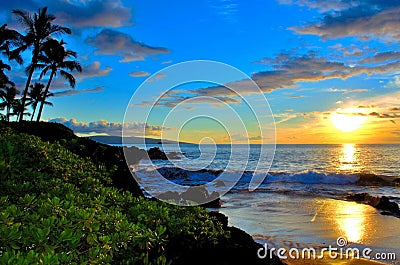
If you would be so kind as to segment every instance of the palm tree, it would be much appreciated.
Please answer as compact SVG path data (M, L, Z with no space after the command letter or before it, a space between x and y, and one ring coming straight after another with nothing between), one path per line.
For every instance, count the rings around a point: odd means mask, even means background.
M17 118L21 116L23 117L26 116L31 116L31 114L26 112L27 108L26 107L22 105L22 99L16 99L13 103L12 108L13 112L9 114L11 115L9 116L17 116Z
M7 24L3 24L0 28L0 53L6 56L10 60L15 59L18 63L22 63L22 59L17 50L11 50L13 47L17 47L21 42L23 36L16 31L7 28ZM14 83L10 81L8 77L3 70L11 70L11 67L7 64L0 60L0 88L4 88L8 85L14 85Z
M44 89L44 84L40 83L35 83L34 85L30 85L30 90L28 94L29 98L28 99L28 104L32 106L33 112L31 117L31 121L33 121L34 116L38 105L39 103L43 102L43 104L52 106L54 105L50 102L46 101L46 98L50 97L55 95L53 93L49 93L45 96Z
M11 60L15 59L18 63L22 64L22 58L19 53L20 51L19 47L20 47L22 44L23 36L18 32L14 30L10 29L7 28L7 24L3 24L0 28L0 52L4 55L5 55ZM12 50L10 49L17 47L19 48Z
M1 61L0 59L0 88L4 88L8 85L14 85L14 83L10 81L8 77L4 71L5 70L11 70L11 67L7 64L3 63L2 59Z
M16 86L7 86L0 90L0 97L3 101L4 102L0 103L0 108L5 109L6 109L6 120L9 121L12 114L11 111L14 107L17 101L16 96L20 92L14 87Z
M70 86L74 89L76 81L73 75L66 71L72 71L76 70L81 73L82 69L80 63L74 60L67 60L70 58L76 58L77 55L76 52L70 50L66 50L64 46L66 44L63 40L59 41L55 39L49 39L43 46L42 52L39 54L38 58L40 62L35 67L43 69L40 75L40 80L45 76L48 71L51 71L50 75L44 94L47 97L49 94L49 89L52 81L55 76L59 73L61 77L68 81ZM40 121L41 116L44 104L44 102L41 102L40 107L37 118L37 121Z
M31 63L28 72L28 78L24 89L21 103L24 108L30 83L35 69L38 62L38 58L42 47L45 42L54 34L71 34L71 30L68 28L53 24L52 23L56 18L55 16L47 13L47 7L38 10L38 12L33 14L33 15L28 12L21 10L13 10L13 12L18 18L21 24L26 27L26 34L23 38L24 42L22 46L21 44L20 50L24 50L32 46L32 54ZM23 121L23 115L19 116L19 121Z

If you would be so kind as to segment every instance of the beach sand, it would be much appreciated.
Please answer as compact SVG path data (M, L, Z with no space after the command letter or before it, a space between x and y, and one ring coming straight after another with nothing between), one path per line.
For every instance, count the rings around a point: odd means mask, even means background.
M381 265L385 263L380 263L378 262L360 259L350 260L337 260L327 259L324 259L320 260L286 260L286 263L289 265L330 265L328 264L335 265Z
M382 263L370 260L362 259L341 259L339 258L335 259L331 259L328 255L324 255L323 259L310 260L300 259L291 259L289 258L284 261L289 265L330 265L328 264L335 265L381 265L386 263Z
M360 250L367 248L372 249L371 258L377 253L394 253L398 259L384 261L384 264L399 264L400 252L400 219L392 216L381 215L377 210L370 206L347 201L326 198L307 196L294 196L289 194L244 193L226 195L221 212L229 216L229 223L242 229L252 235L255 240L262 244L267 244L269 249L274 248L294 249L313 248L318 251L329 246L338 247L338 237L346 240L345 248L356 248ZM341 265L356 264L383 264L375 261L356 259L332 259L328 257L323 259L313 260L287 260L288 264L337 264Z

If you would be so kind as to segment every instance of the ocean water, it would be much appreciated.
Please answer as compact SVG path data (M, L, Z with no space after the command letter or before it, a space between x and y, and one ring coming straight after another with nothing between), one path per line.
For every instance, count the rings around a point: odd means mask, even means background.
M306 171L310 171L330 173L361 173L361 172L392 176L396 177L400 175L400 145L386 144L340 144L342 145L322 144L309 145L307 144L282 144L276 146L271 171L278 172L296 173ZM164 146L156 144L147 146L139 145L136 147L148 149L152 147L158 147L166 152L182 152L187 159L185 166L194 167L202 161L195 161L203 154L204 160L214 156L207 167L211 169L225 169L227 163L230 159L231 152L235 149L242 157L238 156L241 165L244 160L248 160L247 170L254 170L260 153L261 145L236 145L233 147L225 144L215 145L202 145L182 144L179 146L166 144ZM175 161L153 161L156 165L163 166L173 166ZM245 157L247 152L249 152L249 158Z
M354 192L367 192L373 195L388 196L400 203L400 192L398 187L387 185L367 185L359 185L360 180L369 174L386 177L388 180L400 178L400 145L358 145L354 144L332 145L277 145L272 159L271 153L262 152L260 145L237 145L233 148L229 145L205 145L201 146L185 144L180 146L172 145L157 145L147 146L147 149L156 146L167 152L178 152L182 153L179 159L163 160L142 160L136 172L145 179L147 174L151 174L150 164L167 172L170 179L177 183L185 185L197 185L206 183L216 178L212 171L221 170L244 172L242 177L231 192L244 192L248 190L248 183L256 169L258 173L264 174L268 172L265 179L255 192L273 192L280 193L289 192L300 195L321 196L340 198ZM203 168L209 169L209 171L196 172ZM183 167L186 177L182 179L182 172ZM274 151L270 146L267 151Z
M394 180L400 177L400 145L368 145L344 144L342 145L277 145L272 163L270 165L271 154L261 150L259 145L244 146L216 145L181 145L179 150L175 145L158 146L166 152L181 152L180 157L169 161L155 160L142 160L136 169L136 174L148 187L156 189L161 193L166 191L156 183L152 183L153 166L170 180L183 185L195 185L207 183L217 177L221 169L233 172L241 172L242 176L230 192L222 197L223 206L218 210L228 215L230 224L240 227L252 235L254 239L269 246L289 248L313 247L320 248L335 244L338 237L345 237L350 247L357 247L361 249L368 247L373 249L373 253L396 253L396 259L382 261L388 264L400 264L400 218L381 215L379 211L367 205L346 201L346 195L355 193L364 192L374 195L385 196L400 204L400 186L390 184ZM254 191L250 192L248 188L252 176L261 173L268 173L260 186ZM370 181L373 176L382 176L386 181ZM202 167L208 169L199 171Z

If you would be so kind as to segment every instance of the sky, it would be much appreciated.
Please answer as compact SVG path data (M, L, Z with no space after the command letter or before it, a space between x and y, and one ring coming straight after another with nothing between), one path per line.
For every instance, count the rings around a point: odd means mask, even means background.
M74 90L58 76L52 87L54 107L44 107L43 120L63 123L80 135L120 135L122 127L126 135L151 137L159 137L197 143L211 139L218 143L258 143L275 140L279 143L400 143L400 0L328 0L324 1L302 0L214 0L185 1L55 0L19 0L0 2L0 21L10 27L23 32L11 10L20 9L34 12L41 7L48 6L49 12L57 17L55 23L72 28L72 35L62 35L68 49L76 51L83 69L83 73L73 73L78 81ZM222 73L210 81L214 68L208 68L208 76L193 76L202 80L168 88L172 79L185 73L175 71L181 63L195 60L208 60L223 63L240 71L244 75ZM13 63L9 77L21 90L26 79L24 68L29 60L29 53L25 53L25 66ZM249 76L258 86L258 91L253 90ZM237 94L223 85L236 87ZM276 134L271 124L272 114L275 122ZM39 73L33 77L38 82ZM152 110L148 117L146 110Z

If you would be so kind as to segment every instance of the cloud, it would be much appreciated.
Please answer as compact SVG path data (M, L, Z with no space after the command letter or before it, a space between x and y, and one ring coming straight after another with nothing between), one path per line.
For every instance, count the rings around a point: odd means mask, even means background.
M299 86L300 82L317 82L332 79L340 79L345 80L351 77L358 76L363 74L370 75L376 75L396 72L400 70L400 62L391 60L380 63L369 66L363 64L365 58L358 61L353 65L348 65L344 62L337 60L333 60L322 57L316 53L311 51L306 54L292 54L285 52L278 54L271 58L266 58L254 63L265 64L268 69L264 71L253 73L251 77L253 81L257 84L263 93L268 93L280 89L294 88ZM159 104L169 107L175 106L177 102L198 96L218 97L222 97L221 103L227 102L227 98L231 99L237 97L236 91L240 94L249 94L254 93L253 84L251 80L237 80L222 85L198 88L171 95ZM352 93L360 93L370 91L365 88L356 88L352 89L344 88L331 88L326 91L331 92L347 94ZM233 88L235 91L233 91L227 88ZM228 102L232 104L237 102Z
M101 69L101 65L100 62L96 61L92 63L87 65L83 65L82 68L82 72L72 72L72 73L75 78L77 83L82 81L84 79L89 78L100 77L108 75L113 69L110 67L106 67L105 69ZM70 88L69 83L63 78L59 75L57 75L55 79L53 79L51 86L51 90L55 90L66 89ZM77 90L73 90L69 93L71 94L75 94L80 92L71 92L74 91L79 91ZM47 79L45 79L40 82L42 82L47 83ZM68 91L63 91L66 92Z
M297 117L298 117L299 114L297 113L282 113L278 114L276 113L274 114L275 124L277 125L288 121Z
M312 8L318 9L322 12L333 10L338 11L342 10L347 9L353 6L355 1L341 0L326 0L322 1L304 0L279 0L280 5L281 4L295 4L300 6L304 6Z
M328 92L339 93L337 92L345 94L352 93L357 93L368 92L369 90L364 88L350 89L342 89L334 88L330 88L326 91Z
M373 108L376 106L372 105L358 105L357 109L358 108Z
M69 96L78 94L87 93L99 92L103 91L104 88L102 87L96 87L94 88L85 89L77 90L73 89L64 91L58 92L53 93L55 98L56 97Z
M336 44L328 47L328 49L341 53L340 54L339 56L335 55L340 58L351 57L360 57L372 52L376 52L377 48L370 48L369 46L365 45L361 45L361 46L353 44L344 46L340 43Z
M365 66L360 62L355 65L348 65L344 62L332 60L319 56L315 52L310 52L306 54L297 54L281 53L272 58L266 58L254 63L265 64L269 69L264 71L253 73L251 77L253 81L257 84L263 93L268 93L280 89L294 88L299 86L300 82L317 82L332 79L346 79L363 74L370 75L389 73L400 71L400 62L392 62L371 66ZM223 85L207 87L203 87L185 92L193 95L215 97L233 97L237 96L236 92L227 88L234 88L239 94L249 94L254 93L252 81L246 80L237 80ZM345 89L330 88L328 92L340 92L344 94L351 93L359 93L369 91L365 88ZM175 95L179 99L183 99L182 95Z
M61 23L68 24L77 27L119 27L132 24L130 21L131 17L131 9L124 6L120 0L100 0L80 1L81 4L75 5L70 1L63 1L59 0L59 1L54 2L54 8L59 8L60 10L56 12L57 17Z
M361 61L363 63L380 63L390 61L396 61L400 60L400 52L390 51L386 52L383 52L377 53L371 57L366 58Z
M137 41L133 39L130 35L115 30L109 29L104 29L94 37L88 37L85 42L97 48L95 54L112 55L117 55L122 57L121 62L125 62L140 61L145 60L145 57L149 56L153 56L159 54L167 54L171 52L168 49L163 47L153 47Z
M385 87L392 88L400 88L400 76L398 75L393 78L395 79L389 82L388 83Z
M238 11L238 5L235 0L218 0L216 1L212 1L212 5L211 6L221 18L227 22L237 22L236 15Z
M132 136L139 136L143 135L143 130L147 131L146 132L146 136L160 136L163 129L168 131L168 128L160 126L156 126L150 125L146 123L134 122L127 123L115 122L110 122L105 120L95 121L87 123L83 122L79 122L73 118L69 120L65 118L55 118L48 121L60 123L66 126L71 129L76 133L81 134L101 134L117 136L122 136L122 128L124 128L124 134Z
M362 40L367 40L372 36L384 39L400 40L400 1L394 1L370 0L346 1L340 1L336 4L331 1L319 1L302 0L298 1L281 1L281 3L288 4L295 4L301 6L306 6L317 9L323 14L318 22L311 23L302 27L292 27L291 29L301 34L306 34L317 35L323 38L336 38L350 36L357 36Z
M317 56L314 52L309 52L308 54L300 55L293 55L286 53L279 54L273 58L265 58L258 62L265 64L273 68L273 70L270 70L256 73L252 75L253 80L257 83L264 92L269 92L281 88L286 88L295 87L297 82L313 82L338 78L345 79L362 74L366 74L370 75L400 70L400 65L395 63L390 63L369 67L361 65L351 66L339 61L328 60L327 58ZM354 90L350 92L362 92L366 90Z
M150 75L150 73L145 71L133 71L135 72L131 72L128 74L132 77L138 78L139 77L146 77Z
M400 104L400 91L396 91L391 93L371 97L358 100L354 100L342 105L338 111L342 113L344 112L349 115L369 116L372 120L373 117L376 121L384 119L388 120L395 124L397 124L395 120L400 118L400 108L398 107Z
M45 6L49 7L49 13L55 15L57 19L57 23L63 25L68 25L75 28L94 27L119 27L133 24L131 23L132 14L131 9L127 7L119 0L47 0L37 1L27 0L21 1L5 1L2 4L2 9L7 10L8 20L13 17L10 15L12 9L20 9L27 10L31 12L36 12L38 8Z
M157 74L153 77L148 79L147 82L152 82L156 80L159 80L167 76L168 75L163 73L159 73Z
M368 116L373 116L379 118L386 118L384 119L389 118L391 119L396 118L400 118L400 113L384 113L372 112L368 114L370 115Z
M178 94L174 94L172 95L168 95L163 97L157 102L156 106L166 106L164 107L172 108L179 104L185 102L183 103L189 105L198 104L209 104L217 107L221 105L222 104L236 104L241 102L240 100L229 97L223 96L212 97L182 96ZM145 101L140 104L141 105L148 105L152 103ZM193 106L189 106L186 108L193 109Z
M104 76L108 75L113 69L112 68L108 66L104 69L100 69L101 65L102 64L98 61L95 61L91 64L82 66L82 71L81 73L77 73L76 76L82 78L87 78Z

